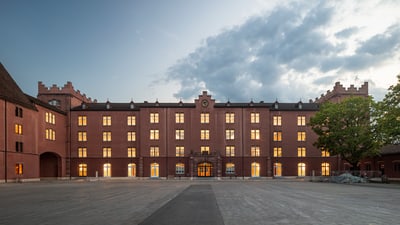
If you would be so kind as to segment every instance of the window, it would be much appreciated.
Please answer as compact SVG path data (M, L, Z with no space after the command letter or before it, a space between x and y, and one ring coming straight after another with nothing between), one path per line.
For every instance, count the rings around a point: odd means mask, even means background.
M103 134L103 141L105 142L109 142L113 139L111 138L112 136L110 131L104 131Z
M185 172L185 167L183 163L177 163L176 166L176 174L179 175L183 175Z
M56 140L56 135L55 130L51 129L45 129L45 139L48 140L54 140L52 141Z
M105 163L103 166L103 176L106 177L111 177L111 164L109 163Z
M87 117L85 116L78 116L78 126L87 126Z
M325 150L321 150L321 156L324 157L329 157L330 155L329 151Z
M297 116L297 125L300 126L305 126L306 124L306 117L304 116Z
M274 163L274 176L282 176L282 164L280 163Z
M298 131L300 132L297 132L297 141L306 141L306 132L302 131Z
M235 155L235 146L226 146L226 156L229 157L234 157Z
M103 116L103 123L102 121L103 126L111 126L111 116Z
M209 123L209 113L201 113L200 117L200 121L202 124Z
M278 115L277 116L273 116L273 126L281 126L282 124L282 116Z
M134 163L129 163L128 166L128 177L136 177L136 164Z
M136 141L136 132L130 131L131 132L127 132L127 141L132 142L132 141Z
M157 163L152 163L150 166L150 175L152 178L156 178L159 177L159 164Z
M58 107L61 105L61 101L59 100L54 99L49 101L48 100L48 104Z
M87 148L85 147L79 147L78 150L78 157L81 158L86 158L87 156Z
M127 125L130 126L135 126L136 124L136 117L134 116L127 116Z
M228 123L234 123L234 119L235 115L234 113L225 113L225 122Z
M260 156L260 147L258 146L252 146L251 149L251 155L252 157L256 157Z
M103 158L110 158L111 157L111 153L112 151L111 147L103 147Z
M260 121L260 116L258 112L256 113L252 112L250 115L251 119L250 117L251 121L251 123L255 124L253 123L259 123Z
M226 140L234 140L235 139L235 135L234 132L235 134L234 130L230 129L226 130Z
M78 141L80 142L87 141L87 133L84 131L79 131L78 134Z
M159 130L150 130L150 140L159 140Z
M175 122L178 123L184 123L184 113L175 113Z
M78 176L82 177L86 177L87 175L87 164L79 164L78 167Z
M48 112L46 112L45 115L45 121L46 123L55 124L55 114Z
M150 157L159 157L159 147L157 146L151 146L150 149Z
M280 147L274 147L273 149L274 153L274 157L282 157L282 148Z
M176 140L184 140L184 130L180 129L176 130Z
M330 164L325 162L321 164L321 175L324 176L329 176L330 174Z
M17 134L22 135L23 133L23 126L20 124L15 124L15 134Z
M305 157L306 155L306 148L304 147L299 147L297 148L298 152L297 156L298 154L298 157Z
M15 116L18 117L23 118L23 109L19 107L16 107L15 110Z
M159 123L159 113L150 113L150 123Z
M15 145L16 149L16 152L23 152L23 142L16 142L16 147Z
M16 175L23 175L23 164L21 163L16 163L15 169Z
M251 140L260 140L260 130L256 129L252 129L254 130L251 130Z
M127 154L128 158L132 158L136 157L136 148L132 147L128 147L127 150Z
M251 165L251 176L254 177L259 177L260 175L260 164L256 162L253 162Z
M226 174L229 175L234 175L235 173L235 164L233 163L226 163Z
M200 149L201 149L201 153L202 155L206 155L210 154L210 150L209 146L201 146Z
M201 130L201 135L200 139L203 140L209 140L210 138L210 134L209 130Z
M298 175L299 177L304 176L305 176L306 167L305 163L298 163Z
M184 146L176 146L176 157L184 157Z
M273 141L282 141L282 132L280 131L274 131L273 134Z

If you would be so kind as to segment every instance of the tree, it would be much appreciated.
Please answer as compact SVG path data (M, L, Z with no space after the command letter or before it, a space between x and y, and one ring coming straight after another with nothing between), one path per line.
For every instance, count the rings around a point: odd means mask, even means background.
M349 97L338 103L327 102L321 105L320 110L310 120L310 125L312 129L318 136L318 138L314 145L322 150L327 150L332 155L338 155L352 165L352 169L358 168L357 167L358 162L365 157L371 157L377 155L380 146L374 135L373 123L371 123L371 112L374 108L372 107L374 102L371 97Z
M381 141L385 144L400 144L400 75L397 75L398 83L389 87L388 92L382 101L377 103L377 115L376 113L377 121L377 131L380 135Z

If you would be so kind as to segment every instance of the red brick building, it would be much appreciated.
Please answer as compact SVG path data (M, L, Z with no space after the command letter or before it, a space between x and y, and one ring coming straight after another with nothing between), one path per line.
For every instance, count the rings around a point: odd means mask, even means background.
M46 87L39 81L37 99L23 93L2 65L0 65L0 128L5 131L0 133L0 181L37 179L47 177L69 178L74 177L148 177L175 178L210 177L260 177L330 175L332 171L344 169L344 163L336 156L332 156L312 146L317 137L307 125L309 119L319 110L319 104L325 101L337 101L347 96L355 95L368 96L368 83L357 89L353 86L346 88L336 82L334 89L314 101L289 103L274 102L270 103L258 102L232 103L228 101L223 103L216 101L205 91L191 103L130 102L126 103L99 103L74 90L70 81L63 87Z

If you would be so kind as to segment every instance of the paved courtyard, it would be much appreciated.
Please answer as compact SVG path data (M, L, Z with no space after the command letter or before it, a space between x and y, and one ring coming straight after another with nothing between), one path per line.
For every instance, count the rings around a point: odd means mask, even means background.
M272 224L398 224L400 220L400 185L394 184L341 184L302 182L282 180L214 181L125 180L112 180L108 181L72 181L46 182L15 184L0 184L0 224L56 224L60 225L99 224L142 224L222 224L229 225Z

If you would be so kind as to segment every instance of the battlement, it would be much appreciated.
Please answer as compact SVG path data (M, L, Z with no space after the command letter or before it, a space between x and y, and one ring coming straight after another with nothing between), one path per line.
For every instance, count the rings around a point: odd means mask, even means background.
M359 88L354 87L354 84L350 85L350 87L346 88L339 82L336 82L334 87L332 91L328 90L325 94L321 94L320 98L316 98L314 102L318 103L322 103L328 101L336 101L336 102L343 98L351 96L368 96L368 82L364 82L364 84Z
M62 87L58 87L58 86L54 84L50 87L45 86L40 80L38 83L38 96L42 95L46 95L59 94L70 95L84 102L89 103L96 103L97 101L96 99L92 100L91 98L86 96L86 94L82 94L79 90L75 90L72 84L73 83L69 81Z

